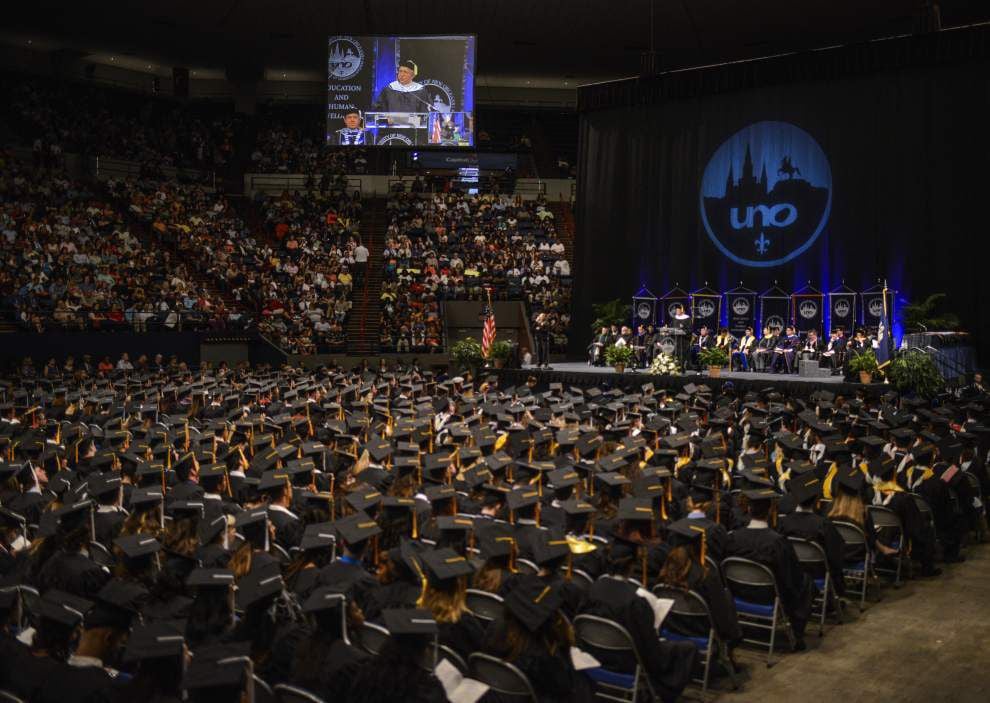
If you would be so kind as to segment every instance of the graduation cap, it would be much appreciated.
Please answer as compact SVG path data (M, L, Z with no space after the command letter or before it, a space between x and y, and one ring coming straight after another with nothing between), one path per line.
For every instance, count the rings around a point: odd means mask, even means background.
M383 497L379 491L366 484L356 487L348 493L345 499L348 504L356 510L365 512L370 508L378 505L382 501Z
M815 476L810 474L807 474L791 479L787 484L788 491L799 505L804 505L815 499L819 498L822 494L822 482Z
M438 626L430 610L411 608L404 609L386 609L381 612L384 625L391 635L401 636L416 635L426 635L435 636L438 632Z
M46 592L42 598L37 602L34 608L35 614L42 619L50 621L68 628L73 628L83 623L86 615L93 606L92 601L55 589Z
M225 689L237 689L245 686L251 675L251 663L248 646L233 646L224 644L211 647L200 647L186 670L182 685L185 690L197 690L218 688Z
M567 515L579 515L592 514L596 512L595 506L586 500L578 498L573 498L562 502L560 505Z
M203 568L197 568L190 573L186 580L186 586L198 588L216 588L225 589L235 585L235 576L232 571L225 569Z
M114 540L114 545L119 548L126 558L134 560L148 557L152 557L158 553L162 547L161 543L156 539L147 535L141 534L136 534L118 538Z
M227 529L227 519L226 515L220 515L213 518L201 520L197 526L197 537L200 545L204 546L211 543L220 533Z
M274 573L268 569L262 569L248 573L239 581L236 595L237 607L243 610L266 599L281 593L284 588L284 583L280 574Z
M741 491L742 495L752 503L764 502L778 499L782 496L771 488L754 488Z
M504 603L507 610L531 632L536 632L553 616L557 613L563 604L559 589L534 576L525 576L520 578L516 586L505 596Z
M547 477L553 489L562 489L570 487L580 483L581 479L580 474L572 467L564 467L548 472Z
M603 472L595 475L595 479L601 482L611 488L615 488L631 484L630 479L620 473L614 472Z
M178 621L159 621L154 623L135 626L128 637L124 658L125 662L141 661L162 658L179 657L184 654L186 620Z
M338 520L333 524L345 543L352 546L356 546L383 532L378 524L362 511Z
M652 503L649 498L642 498L629 497L621 499L616 516L621 520L634 521L647 521L652 522L655 516L654 515Z
M314 590L302 605L303 612L307 613L320 612L341 607L345 605L347 600L346 595L333 586L323 586Z
M536 489L530 488L517 488L509 493L507 499L507 503L510 510L518 510L539 503L540 499L539 493Z
M469 561L464 557L456 553L453 549L443 548L424 553L422 559L426 572L431 583L443 582L469 575L473 573L473 569Z
M679 546L687 546L695 543L704 537L705 533L704 527L694 524L688 519L683 519L675 522L668 526L667 531L667 542L670 547L675 548Z

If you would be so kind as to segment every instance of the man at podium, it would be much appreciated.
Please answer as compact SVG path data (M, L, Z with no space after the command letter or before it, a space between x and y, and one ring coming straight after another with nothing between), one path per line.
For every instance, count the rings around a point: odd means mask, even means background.
M431 108L428 98L428 93L423 85L413 80L418 73L418 68L415 62L409 59L403 59L399 63L397 71L397 79L388 84L380 93L374 107L376 112L419 113L431 112Z

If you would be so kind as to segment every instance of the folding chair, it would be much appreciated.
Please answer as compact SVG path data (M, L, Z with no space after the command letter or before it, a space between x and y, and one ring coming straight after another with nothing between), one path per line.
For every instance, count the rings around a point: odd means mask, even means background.
M279 684L272 688L278 703L325 703L323 699L306 690L287 684Z
M803 568L812 578L819 593L813 604L818 610L811 614L819 619L819 635L823 637L826 616L830 602L835 605L835 610L838 621L842 623L841 602L837 597L833 579L824 549L817 543L797 537L788 537Z
M873 573L873 555L869 548L864 531L857 525L843 521L832 522L842 538L845 545L846 558L844 562L843 576L847 583L851 582L859 586L858 591L860 596L859 607L860 613L864 609L867 590L870 578ZM864 554L862 559L858 558L860 553ZM855 556L849 557L852 552Z
M283 566L288 564L291 562L291 558L288 552L280 545L273 542L270 546L269 553L277 559Z
M538 699L534 689L527 676L514 665L499 658L482 653L474 653L469 656L470 677L488 685L490 689L505 699L538 703Z
M635 662L635 671L631 674L609 670L602 667L589 669L584 672L595 684L597 697L621 703L635 703L641 693L648 696L651 701L657 698L642 663L641 658L629 633L624 627L609 619L584 614L576 617L574 621L575 638L577 642L595 650L624 653L628 656L629 661Z
M519 558L521 559L516 559L516 565L518 573L528 575L538 575L539 569L535 563L529 560Z
M975 537L978 542L982 542L986 536L986 507L979 479L973 474L968 471L963 471L962 474L964 478L968 483L975 496L980 500L981 506L978 511L977 522L975 529Z
M729 657L725 643L719 640L716 634L715 627L708 605L700 595L694 591L686 591L663 584L659 584L652 589L656 597L673 600L674 604L660 632L661 637L667 640L692 642L699 651L703 673L700 680L703 693L708 691L712 660L721 661L727 670L734 689L738 688L735 669ZM696 620L699 625L708 629L708 636L702 637L678 631L675 621L670 620L670 615L675 615L682 620L687 619Z
M498 595L475 589L467 589L466 594L466 605L468 610L477 617L487 622L493 621L498 619L504 614L504 606L503 599Z
M379 625L369 622L365 622L360 625L358 642L360 646L372 655L378 655L382 650L390 635L389 631L385 628Z
M445 658L463 675L467 675L469 668L467 664L461 656L447 645L440 644L438 648L436 659L437 664Z
M918 493L911 493L910 494L923 518L932 530L934 531L935 527L934 520L934 515L926 499Z
M572 582L576 583L578 586L585 590L590 589L594 582L594 579L586 572L580 569L572 569L571 575L572 577Z
M253 703L277 703L276 697L271 687L262 679L252 673L252 677L254 688Z
M92 541L89 544L90 555L94 562L102 566L111 567L115 564L115 560L109 549L100 542Z
M904 532L902 523L898 515L888 508L881 506L867 506L868 512L877 531L883 533L885 545L889 540L889 545L897 550L896 555L892 556L896 561L896 569L882 568L879 564L879 558L875 564L875 570L880 573L893 574L895 587L900 587L902 583L901 578L903 563L903 559L906 549ZM892 533L896 533L896 538L890 539Z
M783 626L793 649L794 642L793 634L780 600L779 589L772 571L764 565L757 562L739 557L728 557L722 561L722 569L727 585L733 597L740 623L749 627L769 631L769 642L764 642L757 639L743 638L744 642L767 648L767 667L773 666L772 657L776 641L777 630ZM758 599L754 601L754 594Z
M725 579L723 575L719 564L714 560L710 554L706 554L705 557L706 566L708 570L713 571L718 574L723 587L725 586Z
M0 703L25 703L25 701L12 693L8 691L4 690L0 690Z

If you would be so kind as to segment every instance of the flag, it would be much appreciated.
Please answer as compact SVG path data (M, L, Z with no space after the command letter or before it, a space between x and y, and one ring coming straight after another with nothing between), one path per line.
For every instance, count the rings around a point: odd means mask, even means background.
M483 357L487 359L492 345L496 337L496 325L495 321L494 308L491 302L490 291L488 294L488 303L483 313L485 318L481 348Z
M882 369L890 362L893 355L893 341L889 321L887 306L887 290L885 286L882 293L883 299L883 310L878 327L875 352L879 368Z
M433 123L431 132L430 143L437 144L441 144L441 127L440 123L441 117L440 113L434 113L431 115Z

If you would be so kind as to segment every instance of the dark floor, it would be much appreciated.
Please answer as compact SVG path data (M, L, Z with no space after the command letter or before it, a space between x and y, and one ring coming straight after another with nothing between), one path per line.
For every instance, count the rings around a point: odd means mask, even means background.
M900 589L884 588L880 602L870 597L862 614L854 607L847 609L845 624L827 626L824 638L818 639L817 628L809 624L807 641L809 652L783 655L769 670L755 650L740 650L738 657L746 666L746 681L738 692L729 692L721 681L703 697L698 689L686 691L685 699L724 702L791 703L804 700L814 703L882 703L889 700L899 703L985 703L990 697L990 543L968 547L966 563L945 566L942 578L910 580Z

